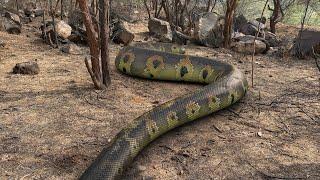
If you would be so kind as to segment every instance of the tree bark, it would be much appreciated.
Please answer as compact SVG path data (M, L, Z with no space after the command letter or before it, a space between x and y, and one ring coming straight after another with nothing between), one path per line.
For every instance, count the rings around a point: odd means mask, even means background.
M225 48L229 48L231 43L231 39L232 27L234 13L238 3L238 0L227 0L227 8L225 18L224 35L224 46Z
M94 27L91 16L89 12L88 4L86 0L77 0L78 3L80 8L83 13L84 24L85 24L88 39L88 43L90 51L91 57L92 71L97 81L101 82L101 73L100 66L99 53L100 55L99 48L99 44ZM100 86L95 88L99 88L100 90Z
M109 6L110 8L109 0L99 0L100 8L99 16L100 22L100 36L101 56L102 76L103 84L107 87L111 82L109 71Z
M283 17L283 13L281 5L281 1L279 0L273 0L274 8L275 9L271 9L269 6L269 10L270 10L274 11L272 12L272 16L270 18L270 31L275 34L276 32L276 24L281 21Z

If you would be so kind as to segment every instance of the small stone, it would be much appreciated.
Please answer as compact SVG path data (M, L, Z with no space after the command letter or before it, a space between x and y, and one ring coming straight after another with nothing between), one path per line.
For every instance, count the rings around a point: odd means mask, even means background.
M148 168L146 166L140 165L136 168L140 171L144 171Z
M0 47L5 47L6 45L6 43L4 41L0 39Z
M80 48L80 46L79 48L76 44L72 43L68 43L70 44L67 44L61 47L61 50L62 52L74 55L78 55L83 54Z
M31 62L25 62L16 64L12 71L12 73L17 74L25 74L34 75L39 74L40 70L39 66L38 66L37 62L33 61L29 61Z
M260 131L256 133L258 134L257 135L260 137L262 137L262 132Z
M143 175L142 180L154 180L154 177L150 176L144 176Z
M71 34L72 29L71 26L70 26L66 23L63 21L58 22L55 26L56 30L56 31L59 36L64 39L67 39Z

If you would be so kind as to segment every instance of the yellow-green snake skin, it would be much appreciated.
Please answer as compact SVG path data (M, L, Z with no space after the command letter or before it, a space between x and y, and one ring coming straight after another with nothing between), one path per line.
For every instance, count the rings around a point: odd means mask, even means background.
M110 146L106 147L92 164L82 175L79 179L120 179L123 171L143 148L159 136L174 128L186 123L200 118L227 107L236 102L244 96L248 88L248 84L243 74L236 68L230 64L213 59L192 56L181 54L177 54L183 52L180 47L172 46L168 48L160 48L161 51L148 48L141 45L127 46L121 50L116 58L115 64L118 70L128 75L150 79L193 82L207 84L207 85L194 92L185 95L165 103L147 112L135 119L124 129L119 132L113 140ZM170 50L172 52L162 52Z

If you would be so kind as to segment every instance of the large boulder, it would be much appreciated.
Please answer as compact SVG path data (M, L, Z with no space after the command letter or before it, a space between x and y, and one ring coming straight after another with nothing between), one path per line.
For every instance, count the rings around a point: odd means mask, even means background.
M258 54L268 52L266 51L270 48L267 45L262 39L258 40L259 39L255 40L253 36L242 36L244 37L240 37L237 42L232 43L232 50L233 50L240 53L247 54L252 54L254 49L253 47L255 42L255 53Z
M250 24L256 27L257 28L261 27L260 28L260 30L263 30L267 27L266 26L263 22L262 24L263 20L259 21L255 20L250 20L249 23Z
M151 35L154 35L162 41L165 42L171 42L172 40L172 32L170 26L171 25L167 22L156 18L151 18L148 23L148 28Z
M196 22L195 24L194 35L193 35L196 40L197 40L202 44L209 47L220 47L223 41L223 37L224 19L225 18L221 17L214 13L203 13Z
M112 34L111 38L114 42L118 44L122 44L127 45L132 42L135 36L134 37L134 33L129 30L129 26L127 22L123 21L118 21L114 26L112 30Z
M59 36L64 39L67 39L71 34L72 30L71 26L66 23L63 21L58 21L60 22L56 23L55 28L58 36Z
M271 47L276 47L280 45L280 43L281 43L276 34L272 33L268 31L266 31L265 34L265 39L268 43L270 46Z
M1 17L0 15L0 31L5 31L11 34L20 34L21 32L21 25L18 23L14 21L13 20L6 17Z
M78 28L83 28L84 23L82 15L82 12L79 10L74 10L74 11L70 13L68 21L68 24L75 30L80 29Z
M35 2L29 2L25 4L24 12L27 17L32 17L34 14L33 15L34 9L37 9L37 6Z
M291 49L291 54L300 58L304 58L307 56L313 56L314 53L320 53L320 31L318 31L306 29L306 30L303 31L299 33L299 34L295 39L295 41L293 46Z
M241 27L248 23L248 21L245 17L245 16L241 14L241 15L238 16L234 18L233 27L234 31L240 31Z
M192 38L178 31L174 30L173 33L173 42L181 45L187 45L187 44Z
M16 14L11 12L7 11L4 16L9 19L16 23L16 24L21 25L21 21L19 15Z
M26 74L33 75L38 74L40 70L38 65L37 62L33 61L29 61L31 62L25 62L16 64L12 71L12 73L17 74Z
M264 37L265 34L264 29L266 28L265 24L262 23L256 20L252 20L247 23L241 26L240 31L242 33L246 35L250 35L255 36L256 33L258 33L258 27L260 27L260 30L259 37Z

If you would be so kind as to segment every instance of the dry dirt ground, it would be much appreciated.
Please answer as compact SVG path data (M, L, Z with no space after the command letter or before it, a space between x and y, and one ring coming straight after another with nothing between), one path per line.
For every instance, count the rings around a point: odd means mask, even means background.
M117 45L111 45L111 68L112 86L106 91L95 91L84 64L84 55L67 55L42 43L39 37L39 31L30 25L25 27L23 35L9 35L0 31L0 38L7 43L6 48L0 48L0 179L76 179L88 166L116 134L120 130L136 117L157 105L201 87L201 85L177 83L159 82L134 78L118 73L113 65L116 54L121 47ZM272 179L320 179L320 76L313 60L300 60L289 58L281 58L263 55L255 58L254 88L251 87L245 98L231 107L174 130L162 136L143 150L124 174L124 179ZM250 78L251 69L250 58L224 49L212 49L204 47L188 46L188 54L218 58L236 65ZM10 74L11 70L16 63L37 59L42 72L38 75L32 76ZM131 25L136 32L138 40L143 38L146 24ZM293 30L297 28L283 26L282 31L283 35ZM83 53L89 50L83 47Z

